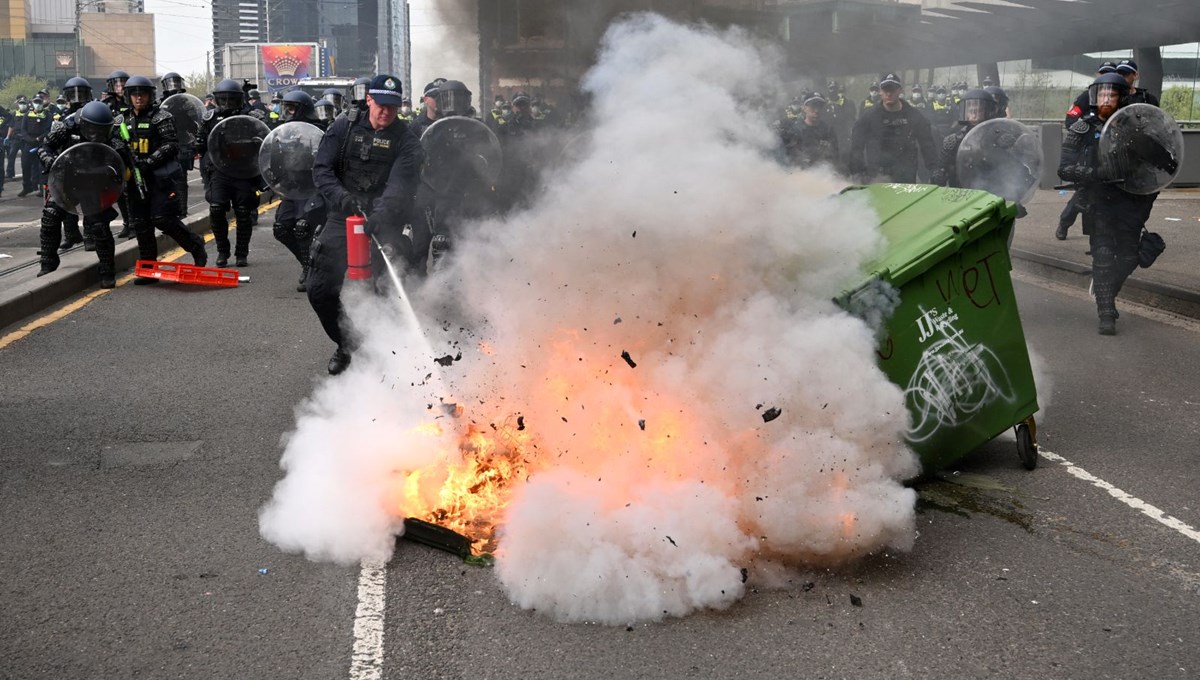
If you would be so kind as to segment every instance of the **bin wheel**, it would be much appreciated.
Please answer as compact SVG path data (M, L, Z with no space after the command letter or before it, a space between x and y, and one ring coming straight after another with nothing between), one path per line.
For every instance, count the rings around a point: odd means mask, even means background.
M1030 427L1027 423L1023 422L1016 426L1016 436L1017 452L1023 467L1027 470L1033 471L1037 466L1039 457L1036 443L1034 441Z

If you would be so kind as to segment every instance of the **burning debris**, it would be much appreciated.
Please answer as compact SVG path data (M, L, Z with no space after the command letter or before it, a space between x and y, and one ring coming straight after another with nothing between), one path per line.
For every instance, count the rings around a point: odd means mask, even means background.
M826 175L789 173L768 157L775 135L755 113L729 118L749 98L780 89L768 78L776 62L740 33L688 28L641 14L613 25L585 85L595 109L588 152L559 170L534 204L507 222L493 219L456 243L455 258L410 297L419 310L457 310L455 322L418 329L409 317L374 299L349 299L346 312L364 332L354 363L339 380L323 382L297 412L296 430L285 440L284 477L260 515L262 535L281 547L317 559L344 561L389 557L408 517L466 536L474 553L495 552L497 577L513 603L558 619L619 625L728 607L745 594L748 572L792 566L835 566L887 546L906 550L913 540L913 493L899 482L917 471L916 459L901 443L907 422L902 394L875 366L873 329L831 303L880 244L867 207L828 198L841 184ZM452 379L429 373L430 342L462 340ZM772 428L746 428L745 408L766 390L778 398L762 415ZM657 115L630 119L626 104L650 89L660 93ZM425 407L444 402L463 409L454 419ZM462 543L429 529L435 541L460 551ZM612 225L628 225L637 239L620 237ZM623 360L636 371L612 370L619 349ZM631 323L607 323L617 308ZM662 201L674 189L688 201Z

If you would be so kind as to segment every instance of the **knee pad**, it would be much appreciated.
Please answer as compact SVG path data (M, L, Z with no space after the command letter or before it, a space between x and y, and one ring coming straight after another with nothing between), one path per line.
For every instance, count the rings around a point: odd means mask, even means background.
M1107 245L1103 245L1093 249L1092 254L1093 258L1093 262L1096 267L1110 267L1116 264L1117 259L1115 249L1111 246Z
M295 240L295 228L293 224L285 222L275 222L273 225L273 234L276 240L282 243L288 243Z

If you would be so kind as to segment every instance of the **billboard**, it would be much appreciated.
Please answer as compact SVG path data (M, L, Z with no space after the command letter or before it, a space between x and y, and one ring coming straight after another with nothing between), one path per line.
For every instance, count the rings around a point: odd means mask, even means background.
M315 64L315 46L311 44L260 44L261 61L267 91L274 92L283 90L296 85L300 80L318 75L313 68Z

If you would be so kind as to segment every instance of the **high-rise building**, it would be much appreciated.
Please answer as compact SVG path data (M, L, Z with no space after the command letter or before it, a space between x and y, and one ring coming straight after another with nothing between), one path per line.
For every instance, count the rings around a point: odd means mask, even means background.
M411 95L413 87L412 78L412 54L410 32L410 8L408 0L379 0L378 39L377 68L378 72L396 75L402 80L407 93Z
M380 20L380 2L387 3L393 0L360 0L354 3L343 0L266 0L268 8L270 42L318 42L326 47L334 75L349 76L372 73L375 68L379 37L377 27Z
M223 46L232 43L259 43L268 41L267 0L212 0L213 28L213 48L214 72L219 77L225 77L223 58Z

